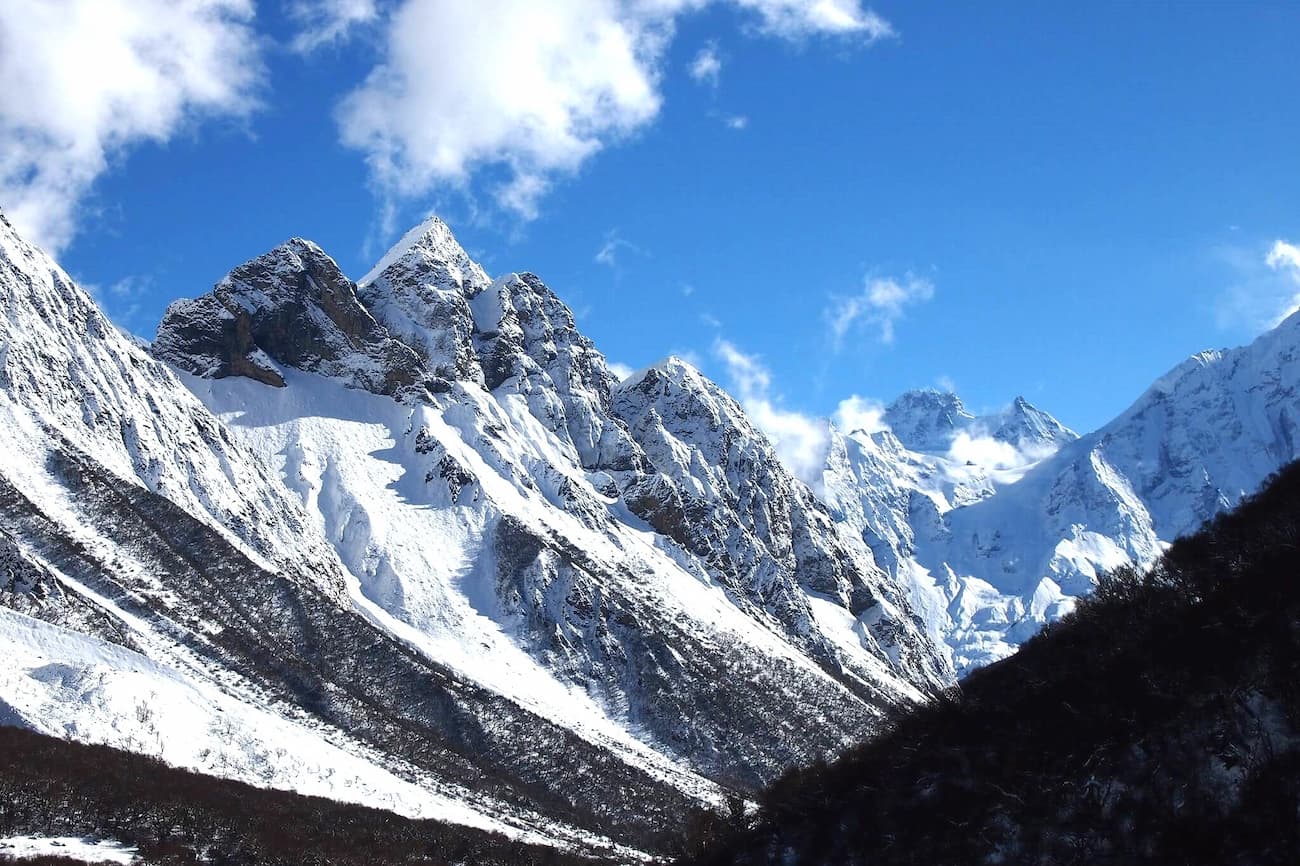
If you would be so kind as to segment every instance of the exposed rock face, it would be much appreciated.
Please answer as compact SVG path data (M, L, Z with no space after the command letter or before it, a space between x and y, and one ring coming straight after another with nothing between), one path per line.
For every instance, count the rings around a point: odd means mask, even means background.
M475 343L483 372L484 387L501 394L516 393L526 401L531 415L573 449L571 458L584 469L619 472L645 469L645 461L623 424L610 413L610 393L617 381L592 342L579 333L570 310L536 275L526 273L509 275L496 281L472 301L477 331Z
M656 474L640 477L628 485L623 496L629 509L699 558L712 575L740 599L775 619L791 638L816 657L837 668L854 666L826 640L809 608L808 594L827 599L863 622L879 656L899 665L915 681L941 685L947 672L912 626L907 602L875 564L869 549L840 534L826 508L782 466L768 440L756 429L729 395L686 363L674 357L619 384L614 393L614 409L641 446Z
M339 269L335 262L313 243L296 238L233 270L206 296L169 305L153 346L154 355L188 372L207 377L242 376L283 388L282 365L344 379L355 387L387 395L419 393L429 376L415 351L389 336L357 299L355 286Z
M161 494L214 528L268 566L342 596L343 577L329 545L307 529L307 515L285 489L176 378L170 370L117 330L79 287L41 251L23 241L0 214L0 430L5 436L1 468L17 489L40 494L39 503L55 511L66 507L60 485L46 482L46 463L51 454L87 454L121 481Z

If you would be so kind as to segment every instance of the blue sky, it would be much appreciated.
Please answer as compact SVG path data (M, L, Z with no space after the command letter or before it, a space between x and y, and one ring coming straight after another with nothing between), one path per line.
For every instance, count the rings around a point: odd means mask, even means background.
M48 243L124 327L149 337L167 301L204 292L228 269L295 234L313 238L358 277L408 225L436 209L492 274L534 270L574 308L580 324L613 362L634 367L683 353L736 393L777 433L804 418L834 414L850 396L887 401L909 387L952 384L974 409L993 409L1021 393L1081 431L1101 425L1180 358L1204 348L1245 343L1293 305L1300 288L1300 7L1293 3L857 3L852 0L481 0L331 0L315 3L232 0L11 0L0 17L0 76L0 202L24 231Z

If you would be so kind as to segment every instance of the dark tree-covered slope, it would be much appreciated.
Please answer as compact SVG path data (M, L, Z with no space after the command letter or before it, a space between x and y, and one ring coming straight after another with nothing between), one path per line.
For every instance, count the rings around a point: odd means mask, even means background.
M172 768L150 757L53 738L20 729L0 726L0 837L18 834L73 835L115 839L139 848L142 861L159 866L191 864L346 864L552 864L562 866L603 862L461 826L407 819L390 813L287 792L270 790Z
M1124 570L1110 576L1076 612L1034 639L1007 661L976 672L949 698L899 721L891 732L852 750L833 763L789 772L763 795L759 812L745 820L705 822L684 864L1022 864L1255 864L1300 862L1300 481L1300 465L1291 464L1233 512L1219 516L1194 536L1180 539L1148 573Z

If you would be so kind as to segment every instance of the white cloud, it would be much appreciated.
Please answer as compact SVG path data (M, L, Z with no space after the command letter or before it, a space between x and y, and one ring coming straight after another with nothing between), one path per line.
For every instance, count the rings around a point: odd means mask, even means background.
M839 403L832 419L837 428L847 433L861 431L870 434L889 429L884 420L885 405L879 401L857 395L852 395Z
M728 128L739 131L746 129L749 123L748 117L743 115L731 115L723 117L723 122Z
M754 11L760 16L763 31L789 39L801 39L820 34L857 35L871 41L893 37L895 32L889 23L870 10L863 8L858 0L736 0L736 6Z
M0 201L9 217L29 238L56 252L74 236L83 209L79 206L98 177L133 144L143 140L166 141L188 122L207 116L244 116L256 106L255 94L262 75L256 35L252 32L253 0L4 0L0 9Z
M951 445L948 454L949 458L960 463L970 463L984 468L997 469L1011 469L1023 467L1033 462L1038 458L1022 452L1012 445L985 435L973 434L964 430L958 432Z
M726 367L729 383L749 418L771 441L780 460L792 474L809 484L816 484L824 467L829 444L829 427L824 419L812 417L780 407L770 393L771 374L758 357L744 353L727 340L719 338L714 342L713 353Z
M1236 274L1236 281L1218 298L1216 316L1219 327L1244 327L1254 330L1273 328L1300 308L1300 246L1280 239L1275 241L1261 257L1259 247L1230 246L1218 249L1215 254Z
M307 53L323 47L344 41L354 28L373 22L378 18L378 9L375 0L294 0L288 7L289 15L300 28L290 44L293 49L301 53Z
M729 5L749 14L759 32L792 40L824 34L870 42L893 34L888 24L854 0L547 0L478 0L472 3L402 0L386 21L382 62L342 102L337 113L342 143L364 153L376 185L385 197L408 199L447 189L469 190L476 177L487 180L497 204L526 218L536 217L539 202L557 178L573 174L594 154L649 124L659 113L661 68L678 16L711 5Z
M1300 247L1282 240L1276 240L1266 257L1266 264L1273 272L1281 274L1293 284L1294 290L1280 311L1275 314L1272 325L1276 325L1300 309Z
M1272 270L1289 272L1293 279L1300 283L1300 248L1293 244L1282 240L1276 240L1266 257L1266 263Z
M692 79L699 83L717 87L719 83L722 66L722 62L717 50L716 43L710 42L698 52L689 67L689 73Z
M833 298L824 314L831 331L834 349L841 348L844 338L856 328L866 326L876 329L880 340L888 344L894 341L896 322L903 316L907 307L930 300L934 293L933 283L909 274L901 280L892 278L866 278L862 292L856 295Z
M606 235L602 245L594 256L594 262L616 269L618 268L620 250L624 250L641 255L645 255L644 251L632 243L622 238L614 231L609 231Z
M607 366L610 371L619 381L623 381L632 376L636 372L633 368L625 364L613 361L607 361Z

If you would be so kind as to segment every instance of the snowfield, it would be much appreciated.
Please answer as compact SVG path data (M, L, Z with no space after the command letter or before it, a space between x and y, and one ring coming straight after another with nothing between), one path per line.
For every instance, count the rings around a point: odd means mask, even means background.
M95 864L109 863L120 864L131 864L136 862L136 849L124 846L112 840L96 840L71 837L16 836L7 838L0 838L0 857L11 858L19 860L37 857L53 856Z

